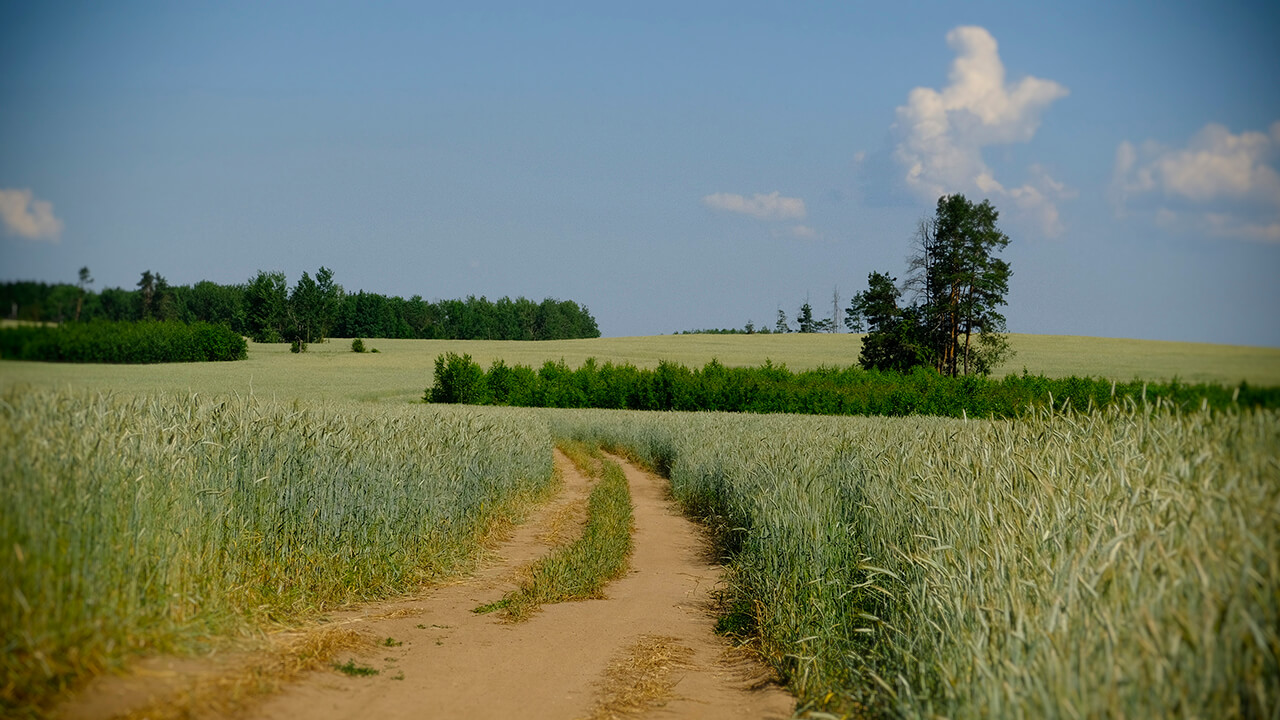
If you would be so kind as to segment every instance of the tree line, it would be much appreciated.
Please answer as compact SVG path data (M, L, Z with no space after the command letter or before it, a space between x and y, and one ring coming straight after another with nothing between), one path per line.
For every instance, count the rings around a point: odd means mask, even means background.
M427 301L417 294L408 299L364 291L348 292L335 282L333 271L322 266L313 276L305 272L291 288L283 272L261 271L244 283L224 285L205 280L192 285L170 285L163 276L148 269L143 272L135 288L107 288L95 293L89 268L81 268L78 283L11 282L0 284L0 311L15 320L62 323L101 320L120 322L151 320L220 323L257 342L292 342L297 350L328 337L521 340L544 340L600 337L599 329L588 309L572 301L549 298L536 302L525 298L490 300L486 297Z

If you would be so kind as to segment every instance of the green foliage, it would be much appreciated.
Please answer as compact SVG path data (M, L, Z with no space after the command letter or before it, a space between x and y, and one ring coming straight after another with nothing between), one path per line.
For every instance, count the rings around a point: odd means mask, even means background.
M934 217L921 223L917 239L917 253L911 260L912 276L907 283L915 288L920 300L921 316L919 325L935 369L946 375L984 373L1004 359L1009 345L996 341L982 341L985 336L1003 334L1006 320L997 308L1005 303L1011 271L1008 264L994 255L1008 246L1009 238L997 227L998 213L987 199L977 205L958 194L939 197Z
M891 276L873 271L868 277L868 290L856 294L846 312L845 324L853 331L869 330L859 360L864 368L905 371L917 365L930 365L943 375L987 375L1012 354L1005 335L1005 318L997 309L1004 304L1011 272L1008 263L993 256L1008 245L1010 239L996 227L998 213L987 199L976 205L959 194L940 197L934 217L922 220L916 235L916 252L910 260L911 274L905 284L916 293L916 304L908 308L899 308L900 290Z
M425 402L441 403L484 404L490 402L492 396L487 385L484 371L468 354L458 355L451 352L436 358L434 375L435 381L433 386L424 397Z
M352 340L351 347L352 351L356 353L362 353L366 352L366 348L361 338L356 338Z
M178 313L173 290L162 276L147 269L142 275L137 285L138 290L139 310L138 317L142 319L169 320L177 319Z
M818 324L814 317L810 303L807 300L801 307L796 319L799 333L814 333L819 331Z
M0 358L52 362L133 364L244 360L247 356L247 346L243 338L226 326L203 323L188 324L174 321L121 322L95 321L86 323L68 323L56 326L22 326L0 329Z
M912 307L899 312L894 316L883 319L863 340L859 355L859 364L866 369L906 373L917 367L929 366L929 350L921 343L920 308Z
M183 639L218 632L240 632L260 622L279 623L331 608L416 590L428 579L458 570L476 556L482 536L497 522L510 522L531 498L551 486L553 465L547 428L537 421L438 407L310 406L183 394L129 397L102 393L21 389L0 397L0 645L0 716L13 717L88 675L116 666L132 653L166 651Z
M307 344L324 341L336 324L344 290L333 281L333 271L321 266L314 281L305 271L289 296L286 315L287 319L284 333L285 339L301 346L304 351Z
M288 297L285 273L260 271L245 287L244 301L248 334L256 343L283 342L287 319Z
M190 288L180 287L175 289L175 293L184 306L183 318L189 322L200 321L216 323L224 323L242 335L247 335L247 318L245 304L245 288L240 285L221 285L207 280L198 282Z
M784 334L792 332L791 328L788 326L785 312L780 307L777 312L777 316L775 326L773 332L779 334Z
M1280 464L1280 415L1273 410L1182 412L1134 404L1091 413L1039 411L1016 422L938 419L847 419L575 411L547 414L556 435L617 448L669 474L674 497L713 531L727 569L724 632L749 633L807 708L839 716L904 718L1273 717L1280 711Z
M897 286L897 280L889 275L872 271L868 276L868 290L856 293L846 311L845 324L851 332L861 333L869 330L873 332L887 330L893 322L899 318L901 314L898 304L901 293Z
M672 334L685 335L727 335L754 334L756 329L753 323L748 322L746 327L741 329L735 328L714 328L687 330L680 331Z
M1206 406L1218 410L1255 406L1280 409L1280 388L1261 388L1243 384L1234 388L1213 384L1127 382L1075 377L1055 379L1025 374L997 380L979 376L947 377L916 363L909 372L827 368L798 372L770 364L753 368L730 368L713 360L700 370L663 361L654 369L641 369L629 364L598 363L592 358L575 370L562 361L545 363L538 371L497 360L486 373L470 356L447 353L436 358L434 385L424 393L424 401L540 407L904 416L911 415L1014 418L1038 408L1099 408L1161 402L1187 411ZM880 334L870 346L875 353L875 342L892 341L894 336Z
M367 292L347 293L334 280L334 272L322 266L313 277L305 272L291 290L283 273L260 271L244 285L220 285L205 280L193 286L169 286L161 275L146 270L136 289L107 288L97 294L86 289L93 279L85 274L76 285L23 282L0 283L0 311L19 321L56 322L102 319L121 321L160 319L222 323L258 342L320 342L329 337L525 340L599 338L598 324L587 308L571 301L548 298L539 303L524 298L489 300L483 297L427 302L418 294L407 299Z

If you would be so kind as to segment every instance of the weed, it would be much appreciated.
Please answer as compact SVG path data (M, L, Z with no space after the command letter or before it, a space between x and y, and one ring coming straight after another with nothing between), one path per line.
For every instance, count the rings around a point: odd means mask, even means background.
M353 677L361 677L378 675L380 671L373 667L357 664L354 659L350 659L345 663L334 663L332 667L346 675Z
M487 614L502 609L506 608L509 603L509 599L504 597L504 598L497 601L479 606L471 610L475 614Z

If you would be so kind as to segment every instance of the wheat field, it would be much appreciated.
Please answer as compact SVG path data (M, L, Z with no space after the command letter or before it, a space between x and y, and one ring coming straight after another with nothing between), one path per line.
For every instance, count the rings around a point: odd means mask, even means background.
M1184 413L1147 406L1084 414L1040 414L1013 421L570 411L420 405L436 353L448 348L486 360L484 344L373 340L377 354L356 354L336 339L294 356L284 346L252 345L247 362L135 367L0 362L0 623L4 645L0 698L7 715L30 712L62 688L121 663L136 652L190 648L193 641L306 617L331 606L405 592L434 577L464 570L493 526L512 521L552 487L551 443L564 437L623 450L670 476L678 501L712 528L728 564L730 624L755 637L810 711L906 717L1280 717L1280 413L1266 411ZM710 336L493 344L489 351L509 361L535 364L573 346L582 354L649 365L659 352L693 364L710 353L751 365L756 351L798 368L826 364L856 338ZM1165 367L1187 380L1202 379L1187 368L1216 368L1223 382L1266 382L1277 351L1249 349L1202 348L1204 356L1166 344ZM1078 367L1102 347L1093 339L1041 340L1041 371ZM1140 343L1112 351L1111 369L1142 355ZM1018 361L1035 360L1031 342Z
M447 407L318 407L240 397L154 394L110 395L71 390L8 390L0 396L0 641L0 709L32 708L78 680L117 665L134 652L183 648L191 639L304 619L332 607L414 591L427 581L465 570L478 555L483 537L498 524L518 519L524 508L544 495L554 478L547 426L530 418L508 418Z
M1280 704L1280 414L1269 411L1176 414L1163 408L1134 407L1102 413L1052 414L1000 422L915 417L901 419L582 411L553 411L545 415L557 434L621 449L670 475L674 494L689 512L717 528L730 571L733 600L763 640L763 649L809 708L907 718L1276 717Z

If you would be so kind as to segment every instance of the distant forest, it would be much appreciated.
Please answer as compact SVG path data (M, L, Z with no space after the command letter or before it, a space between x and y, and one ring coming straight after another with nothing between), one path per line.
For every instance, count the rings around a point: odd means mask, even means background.
M244 284L222 285L206 280L191 286L171 286L158 274L146 270L134 289L107 288L95 293L87 267L80 271L80 283L7 282L0 285L0 316L22 321L57 322L169 320L220 323L258 342L317 342L327 337L524 340L591 338L601 335L596 321L587 308L572 301L549 298L537 302L523 298L491 300L470 296L465 299L427 301L417 294L408 299L363 291L347 292L333 281L333 271L321 267L313 279L307 272L290 288L283 273L262 271Z

